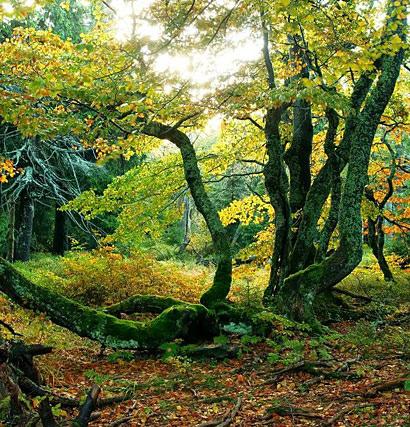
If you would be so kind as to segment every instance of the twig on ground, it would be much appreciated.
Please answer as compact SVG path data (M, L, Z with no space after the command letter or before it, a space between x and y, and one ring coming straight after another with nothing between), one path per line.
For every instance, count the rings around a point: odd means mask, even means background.
M272 414L275 413L281 416L296 416L308 418L323 418L323 416L317 413L311 412L313 411L307 409L294 406L294 405L287 404L283 406L282 405L274 406L268 409L266 414L264 418L267 419L271 418Z
M8 324L2 320L0 318L0 325L7 329L9 332L15 336L23 336L22 334L18 333Z
M109 427L118 427L125 423L126 423L132 419L132 416L124 416L126 417L122 417L114 421L109 424Z

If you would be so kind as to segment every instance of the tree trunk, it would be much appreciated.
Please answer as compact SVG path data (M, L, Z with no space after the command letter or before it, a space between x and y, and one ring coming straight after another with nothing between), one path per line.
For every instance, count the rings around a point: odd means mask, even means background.
M334 163L333 159L329 157L313 182L307 195L305 204L303 210L301 223L298 228L296 240L291 252L289 264L289 273L292 274L304 269L310 264L310 260L315 258L311 255L314 250L314 243L317 239L318 232L317 225L319 219L324 205L329 195L331 188L328 182L332 182L332 178L335 173L340 174L346 165L348 160L353 133L356 125L356 117L370 89L374 77L364 73L359 79L355 85L351 98L351 108L352 112L346 120L344 134L341 142L335 151L335 154L339 160L336 171L334 168ZM329 127L327 132L326 139L331 139L335 131L334 126L329 121Z
M337 225L339 218L339 212L342 188L342 182L340 174L340 164L342 161L337 154L336 149L335 142L339 121L338 115L334 109L328 108L326 112L329 125L325 140L324 148L333 170L331 185L331 204L328 216L321 232L319 244L315 259L317 262L322 260L326 255L331 237Z
M16 226L15 222L16 218L16 206L13 202L9 213L8 234L7 260L10 262L14 261L16 238L15 240L16 229L15 231Z
M145 323L133 321L122 320L101 311L84 306L44 287L35 284L24 277L6 261L0 259L0 290L13 301L23 307L45 313L53 322L70 330L80 336L89 338L109 347L127 349L156 348L164 343L179 338L189 341L194 341L204 338L209 338L218 333L215 319L203 305L189 304L173 305L152 320Z
M184 198L184 211L182 220L183 240L179 248L179 252L184 252L189 244L191 239L191 221L192 209L190 201L189 195L185 195Z
M384 219L382 215L378 215L375 221L370 216L367 220L368 226L368 242L383 274L385 281L394 281L393 275L390 269L386 259L384 255L384 244L385 240L383 226Z
M30 258L31 243L33 230L34 208L34 201L30 194L30 188L26 187L22 192L20 198L20 212L19 225L17 239L17 244L15 250L15 254L14 259L21 261L28 261Z
M216 304L225 300L230 290L232 279L232 257L230 244L228 234L221 221L217 210L210 199L206 191L198 164L198 161L195 150L188 136L176 128L165 125L156 122L152 122L144 127L143 132L147 135L154 136L161 139L166 139L172 142L179 148L182 158L185 177L197 209L201 213L205 220L212 239L216 265L217 265L212 287L203 294L201 298L201 303L207 307L211 307Z
M268 287L265 291L264 296L264 302L269 303L286 274L289 248L291 212L288 197L289 184L285 166L283 149L280 138L279 125L283 111L283 108L269 110L267 113L265 130L268 159L264 169L265 183L266 189L269 196L270 202L275 212L275 236L273 254L271 260L271 267Z
M315 322L314 304L316 297L319 293L328 291L352 272L362 259L362 228L361 207L362 197L368 178L367 172L373 140L382 115L393 93L405 52L401 49L391 56L386 55L381 58L379 64L379 75L376 83L367 98L363 108L356 118L354 128L346 126L345 132L353 132L343 137L351 141L351 146L346 180L341 200L339 220L340 238L340 243L338 248L332 256L319 263L310 266L289 276L284 282L279 291L276 305L282 312L297 320ZM388 8L387 34L390 38L395 32L405 41L405 20L399 20L394 12L394 7L390 4ZM398 22L395 31L390 30L392 21Z
M55 212L55 220L54 229L53 242L52 253L56 255L64 256L64 254L68 247L68 242L66 224L66 213L58 209L61 207L56 203Z
M312 150L313 132L311 108L310 104L306 101L302 99L297 99L293 107L293 137L292 144L286 152L285 157L286 164L288 165L290 178L290 185L289 200L292 213L296 212L303 208L311 183L310 159ZM308 72L306 76L304 73L304 77L308 76Z

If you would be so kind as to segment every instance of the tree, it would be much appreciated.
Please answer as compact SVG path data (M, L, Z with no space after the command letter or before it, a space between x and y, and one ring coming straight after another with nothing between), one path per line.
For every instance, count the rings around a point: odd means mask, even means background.
M315 322L314 304L321 294L327 294L358 265L362 256L362 229L361 208L372 144L382 116L393 94L403 60L407 28L407 3L387 1L385 25L368 27L368 19L374 23L380 16L376 5L368 4L363 11L356 3L268 2L237 2L233 6L195 2L188 6L182 2L153 3L149 17L165 24L164 41L133 37L128 45L121 46L103 30L103 23L96 31L85 36L78 45L64 41L47 31L17 30L14 37L2 45L5 53L2 63L5 81L19 81L21 94L6 89L0 111L6 120L17 122L22 132L43 135L71 131L82 136L84 141L106 150L112 137L122 133L116 147L150 152L161 141L170 141L180 152L184 176L197 209L205 219L213 244L217 267L212 287L202 296L201 303L217 311L229 293L232 277L232 254L227 231L207 190L196 147L191 136L192 130L203 126L207 114L214 111L233 123L247 122L256 129L245 151L233 149L225 153L226 165L241 163L261 166L269 202L274 212L274 240L269 284L265 294L265 303L294 319ZM238 68L230 80L219 79L216 90L210 90L198 103L192 96L193 84L182 83L169 74L156 71L153 62L158 52L166 46L171 54L180 49L201 49L205 46L215 49L229 40L229 32L239 29L262 34L263 55ZM323 164L316 172L310 168L315 126L322 123L327 120ZM38 297L36 301L47 312L53 312L55 320L67 326L71 323L59 315L49 298L44 305ZM335 252L327 256L327 244L337 226L340 242ZM331 192L332 198L328 223L319 231L319 221ZM2 290L17 299L22 300L10 282L3 279ZM37 117L28 126L27 117ZM345 173L344 185L341 189L341 175ZM55 108L60 108L62 114L55 116ZM37 62L30 61L34 53ZM93 318L98 314L87 312Z

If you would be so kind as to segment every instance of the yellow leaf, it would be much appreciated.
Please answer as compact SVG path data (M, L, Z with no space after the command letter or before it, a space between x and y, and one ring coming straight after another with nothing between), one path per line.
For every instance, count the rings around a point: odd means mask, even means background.
M70 10L70 1L68 0L66 1L65 1L61 3L60 2L60 7L65 10L68 11Z

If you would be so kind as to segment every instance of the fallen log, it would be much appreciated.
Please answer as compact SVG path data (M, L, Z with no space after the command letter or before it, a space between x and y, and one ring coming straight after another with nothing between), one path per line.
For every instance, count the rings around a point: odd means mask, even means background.
M180 304L169 307L154 319L145 323L119 319L102 311L90 308L67 298L45 287L36 284L27 279L5 260L0 259L0 291L22 307L45 313L53 322L70 330L80 336L90 338L108 347L125 349L158 348L161 344L180 338L190 342L211 337L218 334L218 328L215 316L201 304Z

